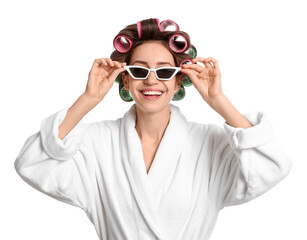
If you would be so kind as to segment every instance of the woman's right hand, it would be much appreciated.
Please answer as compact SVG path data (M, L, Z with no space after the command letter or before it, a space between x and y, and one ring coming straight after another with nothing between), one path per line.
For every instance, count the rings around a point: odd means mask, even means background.
M121 72L125 71L124 67L127 63L121 63L117 61L113 61L109 58L102 58L98 59L95 59L95 60L89 73L88 81L87 84L86 89L84 93L87 96L96 100L100 102L112 87L116 78L120 73Z

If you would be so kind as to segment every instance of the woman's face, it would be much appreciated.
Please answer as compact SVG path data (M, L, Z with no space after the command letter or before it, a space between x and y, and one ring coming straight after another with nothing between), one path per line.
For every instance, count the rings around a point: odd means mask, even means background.
M182 81L182 77L178 77L178 79L176 82L176 76L169 80L158 80L154 72L150 72L148 78L144 80L134 79L128 74L123 73L123 78L125 89L129 90L131 95L135 102L138 107L145 111L150 112L155 112L163 109L168 106L174 95L174 92L180 90L180 85ZM169 66L176 67L172 54L169 51L163 44L157 41L149 41L135 48L133 53L131 57L129 65L133 65L142 66L153 69ZM162 95L156 100L150 100L145 98L141 91L146 88L158 89L162 91Z

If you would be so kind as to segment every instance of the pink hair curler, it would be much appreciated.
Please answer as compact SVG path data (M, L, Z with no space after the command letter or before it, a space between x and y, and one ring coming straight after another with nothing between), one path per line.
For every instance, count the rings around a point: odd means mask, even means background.
M169 45L172 50L177 53L179 53L183 52L187 49L188 45L188 42L186 38L181 34L176 34L172 35L169 39ZM183 41L178 41L177 39L178 37L182 37L183 39Z
M122 53L126 53L127 52L131 49L132 45L132 42L127 36L123 35L118 35L114 40L113 44L116 50Z
M159 31L162 32L161 29L160 23L158 18L156 18L156 21L159 28Z
M140 40L141 38L141 21L140 21L138 23L137 21L137 26L138 36Z
M160 30L161 32L165 31L167 27L174 26L175 28L176 29L172 31L177 31L179 30L179 26L172 20L165 20L161 22L160 26Z
M180 65L187 64L191 64L192 63L193 65L193 61L190 59L185 59L181 61Z
M186 59L182 60L179 66L183 65L184 64L193 64L193 61L190 59ZM182 74L187 75L187 74L182 72Z

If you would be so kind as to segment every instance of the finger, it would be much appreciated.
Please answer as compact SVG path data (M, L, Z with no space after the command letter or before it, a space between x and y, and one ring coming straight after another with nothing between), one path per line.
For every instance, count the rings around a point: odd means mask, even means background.
M117 68L121 68L122 66L122 64L117 61L113 61L115 64Z
M110 69L114 66L114 63L113 65L112 60L110 63L110 59L106 58L100 58L102 59L97 59L97 62L101 63L99 66L108 71ZM113 66L111 66L111 62L112 63Z
M116 67L111 68L108 72L110 75L114 72L117 71L118 72L119 70L119 72L127 70L122 66L118 68Z
M111 59L107 58L103 58L102 60L101 58L103 65L102 67L107 71L108 71L114 67L114 64Z
M105 73L107 73L108 76L110 72L112 72L114 67L119 68L125 66L117 61L112 61L111 59L105 58L98 58L100 59L95 59L91 70L91 73L98 74L102 72Z
M196 64L185 64L181 66L181 68L186 69L192 69L200 73L201 72L204 70L204 67L200 66L202 65Z
M114 72L113 70L109 77L109 81L113 81L114 79L114 82L116 78L121 72L125 71L125 68L121 67L123 68L114 69Z
M93 74L98 75L105 76L103 77L108 77L113 70L114 68L109 65L109 61L107 59L103 58L99 59L96 59L93 67L90 72Z
M200 74L199 73L199 72L193 69L188 69L184 68L183 70L183 67L180 71L185 73L190 72L196 75Z
M197 82L198 81L198 77L197 76L199 73L197 71L190 69L182 69L181 71L187 74L192 81L193 84Z
M90 71L90 73L97 74L99 73L101 65L103 65L102 59L95 59L92 65L92 67Z
M115 70L119 69L123 69L126 70L122 67L124 66L117 61L113 61L114 65L114 67L110 67L110 69L108 71L109 74L112 74Z
M106 61L107 62L109 66L114 67L114 62L109 58L107 58Z
M201 62L206 66L204 67L211 68L212 68L212 65L210 63L208 58L198 57L195 58L191 60L194 62Z
M202 61L203 61L207 58L201 57L195 57L197 58L192 59L193 62Z
M115 65L117 68L121 68L121 67L125 66L125 63L122 63L117 61L113 61Z
M103 66L107 66L108 64L106 61L106 59L101 59L101 61L103 65Z
M207 58L212 62L213 62L214 66L212 67L216 68L219 68L219 65L217 60L211 57Z
M106 61L104 60L106 59L101 58L99 59L95 59L93 65L92 64L92 69L99 71L99 69L103 68L105 69L108 65Z
M102 59L95 59L93 63L92 67L96 67L102 64L103 64Z

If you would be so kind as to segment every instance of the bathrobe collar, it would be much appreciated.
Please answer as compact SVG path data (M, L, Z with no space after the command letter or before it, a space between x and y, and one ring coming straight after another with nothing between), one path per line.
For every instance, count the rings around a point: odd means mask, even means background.
M159 217L157 213L157 203L154 192L163 185L164 179L173 174L180 157L181 152L184 146L184 141L188 132L188 123L186 119L181 113L178 107L172 104L169 104L171 114L169 123L160 142L152 164L148 173L146 172L146 168L143 156L143 152L141 142L135 128L136 114L135 103L125 114L122 119L120 127L120 144L122 160L124 164L127 176L138 205L146 221L156 235L160 239L165 239L164 235L159 224Z

